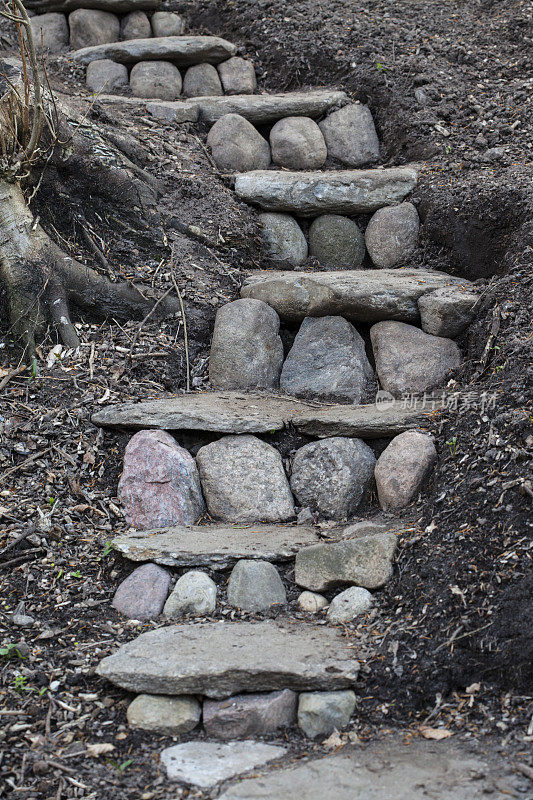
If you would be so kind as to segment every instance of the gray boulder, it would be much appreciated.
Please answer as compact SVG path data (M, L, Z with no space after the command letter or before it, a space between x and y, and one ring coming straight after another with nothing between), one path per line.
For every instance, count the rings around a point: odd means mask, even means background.
M93 93L107 92L111 93L117 90L125 88L128 84L129 79L127 69L125 65L116 63L108 59L104 59L92 62L87 66L86 79L86 85Z
M364 236L355 222L347 217L334 214L327 214L316 218L312 223L309 229L309 249L310 255L318 259L321 264L331 269L356 269L360 267L365 255L365 243Z
M186 615L201 616L211 614L216 608L217 587L213 580L205 573L200 571L189 571L179 578L164 607L164 613L167 618L171 619Z
M253 63L243 58L237 57L233 57L219 64L217 68L225 95L232 95L253 94L257 87L257 82Z
M149 731L165 735L175 736L190 732L198 725L201 715L201 705L194 697L140 694L129 705L127 711L127 718L129 725L133 728Z
M68 48L69 42L69 34L66 16L61 13L55 13L51 12L32 17L30 21L33 35L37 50L40 50L42 41L44 51L51 53L58 53Z
M130 84L133 95L137 97L165 100L174 100L180 96L182 85L181 75L177 67L170 62L153 60L154 61L141 61L132 68L130 75Z
M262 227L263 246L269 260L279 266L299 266L306 260L308 253L307 241L298 223L291 215L271 212L262 214L258 217Z
M187 742L164 749L161 754L161 764L166 768L167 778L205 789L216 786L220 783L256 768L260 768L272 760L281 758L286 752L286 748L255 741L235 741L224 743L208 742L200 740Z
M295 170L320 169L325 163L327 156L327 150L322 133L316 122L308 117L297 116L284 118L275 123L270 132L270 143L272 154L272 161L279 166Z
M207 62L212 63L217 63L235 54L236 49L235 45L216 36L169 36L165 37L155 37L117 42L83 48L72 54L72 60L86 65L95 59L110 58L118 62L132 64L142 61L155 59L172 61L176 64L187 65Z
M244 172L257 169L266 169L270 163L270 148L268 143L248 120L237 114L227 114L217 121L210 130L207 139L207 143L211 150L213 158L218 168L225 172Z
M375 589L381 587L389 580L392 569L392 561L397 543L396 535L392 533L383 533L351 539L318 544L302 548L297 554L295 562L295 583L312 591L322 591L348 584L361 586L367 589Z
M184 30L184 22L181 16L173 12L157 11L152 15L151 23L154 37L161 37L178 36L182 34Z
M209 512L214 518L236 523L277 522L292 519L295 515L294 504L279 452L273 447L251 435L228 436L200 448L197 455L197 463Z
M450 339L433 336L424 332L418 328L402 322L382 321L372 326L370 333L378 376L382 388L397 397L407 394L421 393L443 384L450 376L451 371L458 368L461 362L461 353L455 342Z
M359 587L350 587L333 598L327 612L327 618L332 623L346 623L367 612L371 607L373 603L373 598L370 592L363 588Z
M284 392L295 397L320 400L326 402L353 403L357 404L367 401L375 392L375 383L374 374L366 355L364 341L354 327L342 317L327 316L318 318L307 317L303 322L282 368L280 386Z
M406 431L393 439L378 459L375 470L375 476L379 500L383 509L392 511L404 508L415 498L437 461L437 454L432 436L416 431Z
M297 694L289 689L277 692L239 695L221 701L205 700L203 706L203 725L207 735L219 739L243 739L273 733L284 727L290 727L296 720Z
M329 735L335 730L341 730L348 725L352 714L355 708L356 698L355 693L350 690L333 692L304 692L300 694L298 708L298 724L308 738L315 738Z
M237 562L232 571L229 579L227 593L228 603L234 607L247 611L254 612L260 611L275 605L285 605L287 601L285 589L277 570L270 562L265 561L244 559Z
M120 39L120 22L117 16L106 11L91 9L78 9L69 14L70 42L71 47L76 50L83 48L115 42Z
M279 384L279 377L283 359L283 347L279 333L280 322L277 313L264 302L251 299L239 299L219 308L216 315L209 361L209 376L212 387L224 389L276 388Z
M325 140L329 156L336 159L349 166L355 167L374 162L379 158L379 142L370 110L367 106L358 103L348 105L332 113L319 124Z
M179 446L170 434L160 430L143 430L135 434L128 443L125 450L123 469L118 488L118 495L124 507L127 523L137 529L161 528L173 524L194 524L205 511L198 472L194 460L187 450Z
M144 11L132 11L123 17L121 21L121 40L141 39L148 38L152 35L152 31L149 18Z
M398 205L380 209L374 213L367 227L365 234L366 246L372 261L377 268L388 268L397 266L408 260L416 248L418 242L419 226L419 216L413 203L405 202Z
M419 298L418 305L420 312L422 329L427 333L437 336L454 338L460 335L469 325L473 316L473 309L480 296L464 287L458 286L456 287L446 287L427 294Z
M359 504L364 492L369 486L372 480L375 463L375 458L371 449L362 440L339 437L331 437L307 444L297 450L293 460L290 486L300 505L308 506L324 517L342 520L352 515Z
M222 86L220 80L217 70L212 64L206 63L201 63L188 68L185 74L183 82L183 93L185 97L194 97L219 96L223 94Z
M328 600L322 595L312 592L306 590L300 594L297 600L300 610L309 613L316 613L324 608L328 605Z
M144 620L156 619L161 612L168 594L170 583L170 574L161 567L151 563L147 563L135 569L119 586L116 591L111 605L122 614L131 619Z

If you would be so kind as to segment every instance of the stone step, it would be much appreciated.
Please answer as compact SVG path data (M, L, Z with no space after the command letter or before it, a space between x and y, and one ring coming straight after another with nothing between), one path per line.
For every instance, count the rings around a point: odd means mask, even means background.
M302 321L307 316L317 317L331 315L339 315L355 322L373 323L384 320L393 320L411 323L420 322L420 312L417 301L420 297L443 287L472 288L469 281L436 271L395 268L385 269L341 270L326 272L262 271L249 273L241 291L241 297L262 300L275 309L282 320L293 323Z
M220 622L193 624L181 624L155 629L142 634L134 640L120 647L116 653L103 659L97 668L97 673L119 687L130 691L172 695L202 695L219 700L242 692L267 692L286 688L301 691L342 689L354 686L359 669L354 650L337 629L311 624L268 620L260 622Z
M224 391L220 392L191 393L165 399L109 406L93 414L91 419L95 425L128 429L199 430L224 434L271 433L282 430L291 424L303 433L321 438L333 436L351 436L366 439L391 437L410 429L424 427L432 414L441 407L439 400L425 400L394 401L369 405L324 405L271 394Z
M134 63L146 60L168 60L180 65L188 65L200 63L218 63L231 57L238 51L235 45L219 37L213 36L174 36L166 37L129 40L86 47L69 54L70 58L79 63L87 65L95 60L108 59L121 63Z
M163 0L52 0L46 4L46 12L69 12L80 8L87 9L97 9L119 14L143 10L156 10L161 4ZM37 14L43 11L43 0L25 0L24 4L27 9L36 11Z
M177 526L153 532L141 531L116 537L111 542L112 548L134 562L148 561L163 565L181 567L206 567L216 570L226 569L241 559L256 559L278 562L291 560L301 548L320 543L321 538L312 526L246 525L211 524L203 526Z
M328 213L351 214L372 212L384 206L403 200L415 187L417 180L417 170L413 167L396 167L385 169L350 170L306 172L259 170L237 174L235 181L235 190L238 197L265 210L291 212L304 217Z

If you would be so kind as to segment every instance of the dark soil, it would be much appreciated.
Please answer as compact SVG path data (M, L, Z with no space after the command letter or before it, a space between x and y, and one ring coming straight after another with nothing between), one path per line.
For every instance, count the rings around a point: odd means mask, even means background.
M346 2L288 4L282 0L221 0L167 5L186 11L192 30L226 35L256 62L260 84L271 91L313 86L339 86L371 106L383 146L383 164L421 162L422 176L414 198L424 222L422 244L411 265L443 269L481 282L484 303L461 344L468 360L450 389L471 398L434 420L440 466L419 503L410 510L393 577L365 628L347 626L348 635L358 636L363 667L356 730L364 740L379 735L385 726L417 729L424 719L471 738L486 734L491 745L527 761L533 728L531 520L532 380L533 237L531 187L533 145L530 66L531 8L527 2ZM157 753L171 740L129 731L124 720L128 697L93 676L99 658L139 632L109 607L114 590L132 567L108 552L105 542L126 528L115 494L127 435L100 431L90 424L90 414L105 403L159 396L185 389L185 349L181 319L145 323L131 352L139 323L78 319L82 354L45 363L56 338L50 330L37 377L26 372L10 378L0 397L0 579L2 583L0 646L18 645L1 657L0 795L27 798L158 798L179 797L157 766ZM205 388L208 345L215 309L236 296L244 270L262 265L255 212L235 199L228 179L215 170L204 149L204 132L193 126L165 127L134 111L96 102L87 120L121 153L160 182L163 194L150 214L108 200L102 187L78 184L76 175L47 173L33 205L47 231L78 258L101 270L83 235L82 226L103 251L116 278L143 280L162 293L171 287L173 269L186 303L193 388ZM66 95L80 91L80 74L64 57L49 65L55 87ZM18 363L9 332L4 329L0 352L0 379ZM35 621L29 628L14 627L10 616L21 600ZM87 744L109 742L115 749L98 757L87 756ZM289 734L291 752L313 751L296 733ZM297 444L288 433L280 444L286 457ZM89 104L81 95L72 106L82 114Z

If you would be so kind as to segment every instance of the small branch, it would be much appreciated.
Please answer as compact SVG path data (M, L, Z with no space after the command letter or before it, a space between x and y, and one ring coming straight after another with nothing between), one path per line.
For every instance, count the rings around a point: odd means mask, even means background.
M27 365L24 365L10 371L0 382L0 391L2 391L12 379L23 372L27 369Z
M144 325L152 315L160 304L162 303L172 290L170 287L154 304L148 313L140 323L138 327L131 345L127 358L131 360L134 347L137 341L141 331Z
M186 362L186 389L188 393L190 390L190 365L188 341L187 325L183 299L174 274L174 250L172 250L170 265L171 275L172 281L180 304L184 333L184 339Z

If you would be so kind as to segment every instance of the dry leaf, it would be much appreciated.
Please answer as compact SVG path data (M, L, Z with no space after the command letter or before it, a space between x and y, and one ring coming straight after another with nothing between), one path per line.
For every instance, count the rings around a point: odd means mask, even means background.
M478 691L480 690L481 686L479 683L474 683L469 686L465 690L467 694L473 694Z
M447 729L441 728L440 729L428 727L420 727L420 732L423 737L427 739L436 740L441 740L453 736L453 732Z
M335 749L341 747L346 743L342 739L338 731L336 729L327 739L322 742L322 745L326 748L331 749Z
M115 750L115 746L110 743L98 743L94 744L87 744L87 755L94 757L98 757L105 754L109 753Z

